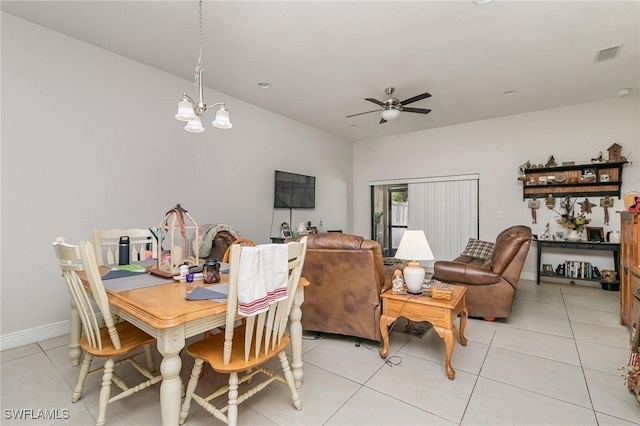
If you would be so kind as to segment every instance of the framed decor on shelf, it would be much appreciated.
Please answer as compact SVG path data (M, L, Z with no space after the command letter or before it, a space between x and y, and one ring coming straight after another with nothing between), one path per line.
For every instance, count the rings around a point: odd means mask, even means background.
M543 274L546 275L554 275L554 273L553 266L550 264L544 264L543 267Z
M588 241L597 242L601 242L605 241L604 236L604 232L602 227L586 227L586 229Z
M312 234L317 234L319 233L318 230L317 226L310 226L309 229Z
M292 238L293 236L292 231L289 229L285 229L281 231L282 238Z

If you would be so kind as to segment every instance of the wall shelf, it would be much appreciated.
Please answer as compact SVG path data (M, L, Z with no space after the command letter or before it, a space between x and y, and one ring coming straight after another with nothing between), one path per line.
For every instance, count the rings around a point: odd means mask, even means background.
M594 163L577 165L540 168L530 168L523 171L523 199L530 198L545 198L550 194L556 197L571 196L616 196L621 199L622 170L626 161L620 162ZM584 177L587 171L591 171L592 181L585 181Z

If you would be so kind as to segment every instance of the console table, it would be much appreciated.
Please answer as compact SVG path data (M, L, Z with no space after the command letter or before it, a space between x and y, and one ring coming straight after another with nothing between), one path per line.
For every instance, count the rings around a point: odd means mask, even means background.
M594 250L609 251L613 252L614 267L619 278L619 261L620 243L600 242L582 241L576 242L545 240L539 240L533 239L533 241L537 243L537 262L536 281L540 285L541 258L542 252L544 247L562 250L570 249L585 250Z

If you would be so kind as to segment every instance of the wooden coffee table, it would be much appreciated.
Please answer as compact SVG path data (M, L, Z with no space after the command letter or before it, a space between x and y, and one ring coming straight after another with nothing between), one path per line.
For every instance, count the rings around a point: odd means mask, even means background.
M383 342L380 352L381 358L386 358L389 345L389 337L388 326L394 322L398 317L404 317L414 322L426 321L432 324L439 336L444 339L446 354L445 368L449 379L454 380L455 372L451 366L451 358L455 342L455 328L454 321L457 316L461 314L459 335L460 343L465 347L468 341L464 336L464 331L467 321L468 313L465 303L466 286L453 286L454 289L451 300L433 299L427 296L400 294L394 294L391 289L382 294L382 307L383 311L380 320L380 325Z

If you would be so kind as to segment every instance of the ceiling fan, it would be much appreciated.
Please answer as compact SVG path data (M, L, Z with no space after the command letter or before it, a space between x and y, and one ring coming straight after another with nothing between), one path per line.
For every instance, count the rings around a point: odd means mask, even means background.
M372 102L383 108L346 116L346 118L349 118L374 112L381 112L381 117L380 124L386 123L386 122L397 118L400 112L409 112L423 114L428 114L432 110L419 108L405 107L405 105L424 99L431 97L431 94L427 93L423 93L407 99L403 101L400 101L396 98L392 97L394 90L393 86L385 89L385 92L388 96L387 100L381 101L371 98L366 98L365 100Z

